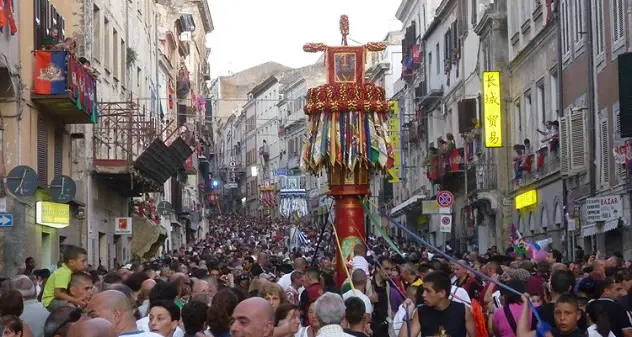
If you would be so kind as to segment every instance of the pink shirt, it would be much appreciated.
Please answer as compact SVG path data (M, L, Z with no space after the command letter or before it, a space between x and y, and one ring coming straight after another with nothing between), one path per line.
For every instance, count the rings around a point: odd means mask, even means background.
M516 335L512 329L508 321L504 310L502 306L495 311L492 319L492 323L496 328L498 332L498 336L503 337L516 337ZM509 305L509 307L517 326L521 315L522 309L523 304L513 304ZM529 326L531 326L531 317L529 317Z

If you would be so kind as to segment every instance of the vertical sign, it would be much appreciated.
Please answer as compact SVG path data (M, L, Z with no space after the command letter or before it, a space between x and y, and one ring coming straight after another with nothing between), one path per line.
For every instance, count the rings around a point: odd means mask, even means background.
M388 126L389 140L392 146L393 150L393 154L394 162L392 167L388 169L388 173L390 177L389 182L392 183L400 183L401 155L400 121L399 116L399 102L396 100L390 100L389 103L390 109L392 113L388 121Z
M502 131L501 100L501 95L500 72L497 71L483 72L484 118L484 127L485 147L490 148L498 148L503 146Z

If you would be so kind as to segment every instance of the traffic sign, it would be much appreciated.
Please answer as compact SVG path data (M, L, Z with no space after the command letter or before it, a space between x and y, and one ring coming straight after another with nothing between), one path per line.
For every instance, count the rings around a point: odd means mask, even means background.
M452 215L441 215L440 218L440 232L445 233L449 233L451 232L452 222Z
M451 207L454 201L454 195L449 191L444 191L446 190L438 192L436 199L440 207Z
M0 214L0 227L12 227L13 223L13 216L12 214L4 213L2 214Z

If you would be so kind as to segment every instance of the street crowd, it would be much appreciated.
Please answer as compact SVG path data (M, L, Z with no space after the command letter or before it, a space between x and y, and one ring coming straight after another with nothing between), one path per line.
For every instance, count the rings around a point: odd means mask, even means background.
M461 337L470 336L529 337L534 335L551 337L566 336L632 337L632 296L627 295L632 285L631 261L625 261L619 252L609 256L576 254L577 260L569 261L557 250L542 250L534 254L511 248L501 253L493 246L485 254L432 250L413 241L395 240L395 246L380 237L369 237L366 245L355 245L346 280L340 287L336 283L335 241L329 231L323 236L317 224L303 224L301 228L307 240L297 247L289 245L288 222L265 218L224 217L212 220L207 237L197 243L168 252L159 257L109 270L102 266L87 265L87 250L70 245L63 253L63 260L55 271L35 269L36 261L29 257L17 276L0 281L0 329L5 337L111 337L115 336L146 337L335 337L339 336L414 337Z

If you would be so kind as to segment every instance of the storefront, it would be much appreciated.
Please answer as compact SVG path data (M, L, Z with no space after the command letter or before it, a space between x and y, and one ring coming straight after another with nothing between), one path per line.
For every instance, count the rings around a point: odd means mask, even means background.
M522 189L517 192L513 199L514 206L513 223L527 241L535 241L546 240L551 242L550 247L564 251L567 238L566 232L563 226L562 181L559 180L538 189L536 188Z
M582 209L582 225L580 230L583 241L584 248L587 252L591 252L593 247L598 251L606 255L616 252L628 253L627 256L632 255L629 253L632 249L631 244L625 238L631 234L628 228L630 221L630 208L629 195L625 194L616 194L599 197L587 198L584 203Z

